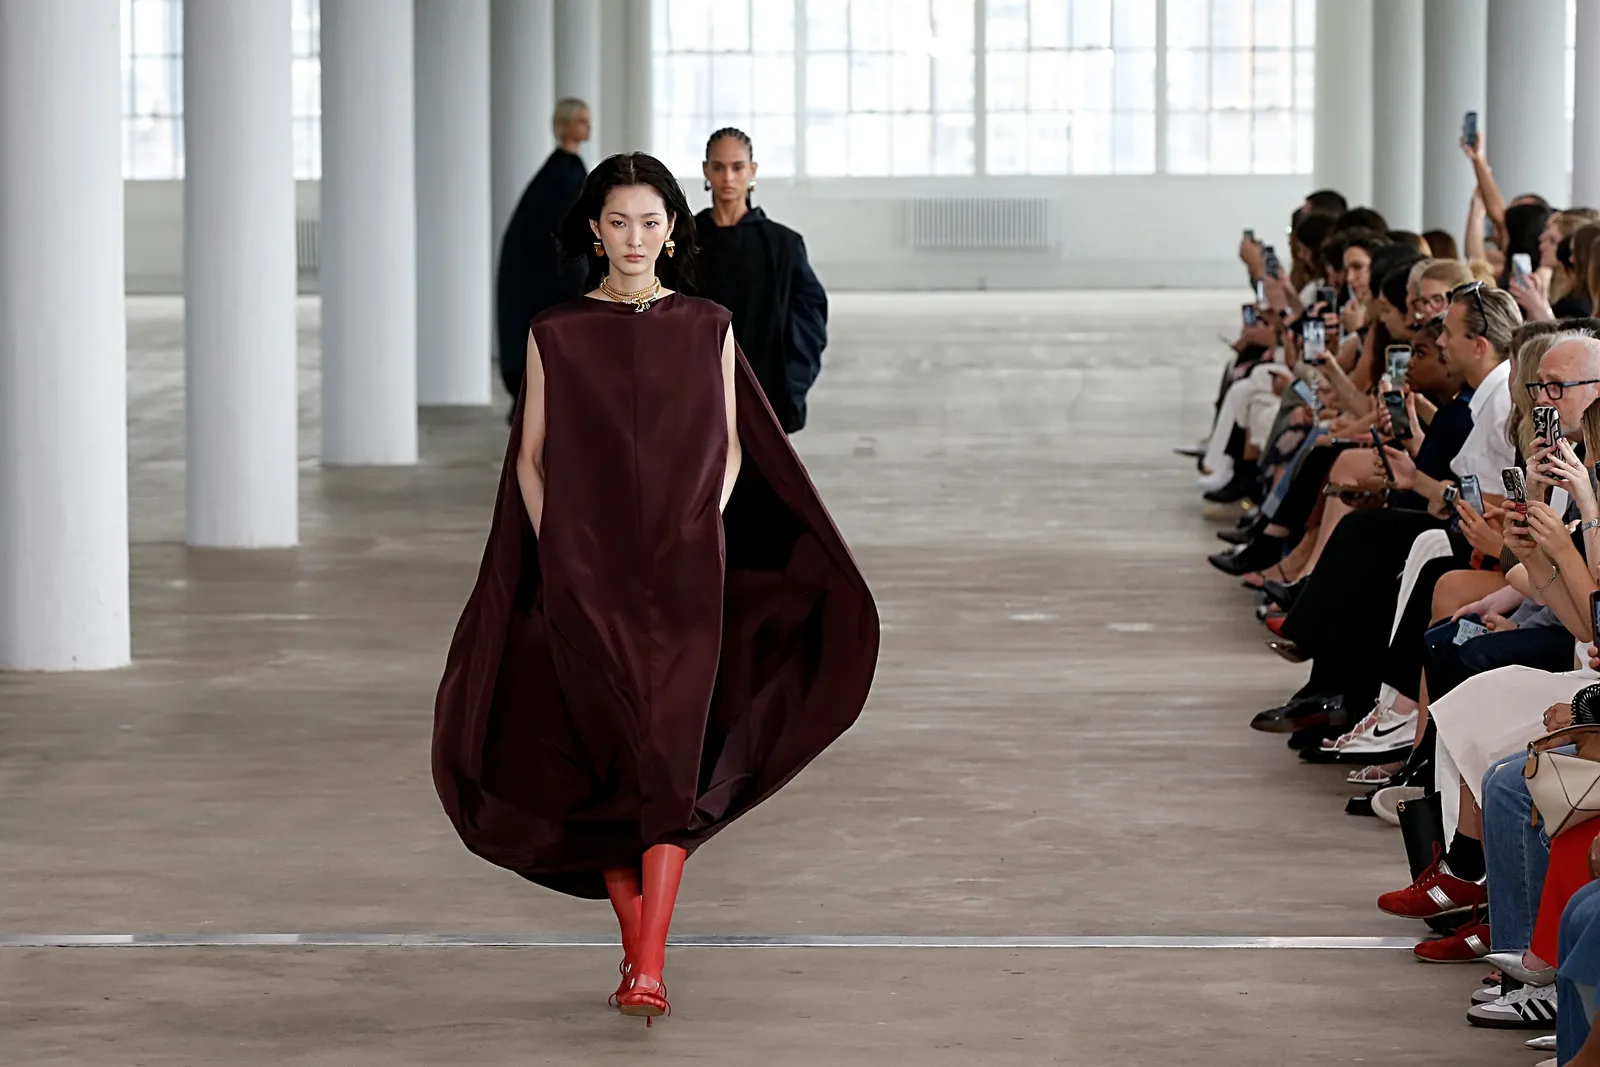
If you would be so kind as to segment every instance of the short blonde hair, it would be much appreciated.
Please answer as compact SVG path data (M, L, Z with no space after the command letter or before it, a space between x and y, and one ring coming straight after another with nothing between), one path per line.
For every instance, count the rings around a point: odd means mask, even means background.
M1421 274L1419 280L1424 279L1445 282L1452 288L1458 287L1474 280L1474 276L1467 264L1455 259L1435 259L1428 262Z
M564 127L574 119L579 111L588 111L589 107L586 102L581 99L573 97L567 97L558 101L554 110L552 121L553 131L558 138Z

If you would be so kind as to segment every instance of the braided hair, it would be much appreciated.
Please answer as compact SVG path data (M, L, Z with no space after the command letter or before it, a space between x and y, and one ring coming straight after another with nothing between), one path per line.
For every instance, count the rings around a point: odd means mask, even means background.
M708 161L713 147L721 140L725 138L731 138L743 144L753 163L753 144L748 134L737 128L729 126L718 129L709 137L706 145L705 154ZM752 198L751 192L747 189L746 200L747 207L751 206ZM708 180L707 188L709 191L710 185Z

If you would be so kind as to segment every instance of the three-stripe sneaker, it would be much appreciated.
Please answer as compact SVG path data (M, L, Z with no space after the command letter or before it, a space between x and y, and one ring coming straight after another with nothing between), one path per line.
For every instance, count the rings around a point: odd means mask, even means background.
M1557 991L1555 986L1527 987L1508 979L1504 984L1505 992L1492 1003L1471 1005L1467 1013L1468 1021L1475 1026L1498 1029L1549 1031L1555 1024L1557 1012Z
M1425 919L1460 912L1488 905L1486 881L1468 881L1453 874L1442 860L1438 860L1424 871L1413 884L1401 890L1383 894L1378 899L1378 908L1388 914L1403 917Z

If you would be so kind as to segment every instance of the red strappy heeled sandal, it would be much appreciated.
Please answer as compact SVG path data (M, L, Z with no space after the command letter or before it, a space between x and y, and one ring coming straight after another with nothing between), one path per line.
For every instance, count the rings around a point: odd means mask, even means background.
M625 991L617 998L621 1015L632 1017L645 1017L647 1027L652 1025L655 1017L670 1016L672 1009L666 995L666 987L662 980L643 974L628 977Z
M608 1006L615 1008L620 1007L622 996L628 991L632 966L630 961L625 957L619 964L619 972L622 978L616 990L608 999Z

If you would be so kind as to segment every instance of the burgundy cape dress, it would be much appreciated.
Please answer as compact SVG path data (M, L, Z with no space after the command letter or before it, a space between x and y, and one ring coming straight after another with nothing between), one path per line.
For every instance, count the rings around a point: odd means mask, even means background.
M731 314L711 301L672 293L645 310L583 297L549 310L531 323L543 363L547 409L546 500L540 537L535 538L514 470L524 413L519 399L481 570L454 636L436 703L432 766L438 796L469 851L548 888L586 898L604 898L603 869L636 864L644 849L662 842L692 850L783 786L858 719L875 671L880 626L871 593L741 354L737 361L737 422L744 463L725 513L718 511L728 446L721 353Z

